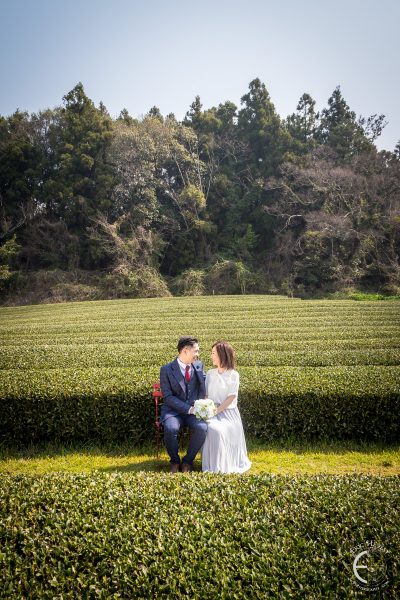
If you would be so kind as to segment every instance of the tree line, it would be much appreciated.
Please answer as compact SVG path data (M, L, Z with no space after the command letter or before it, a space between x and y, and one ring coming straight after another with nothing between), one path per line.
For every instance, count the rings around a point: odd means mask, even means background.
M375 142L386 124L384 116L356 117L337 87L320 113L311 95L303 94L294 113L283 119L279 116L264 84L255 78L242 98L240 107L229 101L204 110L198 95L181 122L172 113L164 117L156 106L140 119L133 118L125 108L114 120L101 102L98 108L87 96L81 83L64 96L62 106L31 114L18 110L9 117L0 117L0 292L4 301L19 293L28 293L33 281L46 285L51 273L57 273L58 281L73 297L124 297L216 293L286 293L307 296L353 288L398 293L400 282L399 259L400 217L400 141L393 152L377 150Z

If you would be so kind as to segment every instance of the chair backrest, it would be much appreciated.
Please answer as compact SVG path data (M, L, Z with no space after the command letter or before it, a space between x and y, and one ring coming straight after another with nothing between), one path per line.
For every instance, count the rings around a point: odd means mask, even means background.
M163 398L163 396L159 382L155 382L152 384L153 390L152 394L157 404L159 398Z
M155 418L156 416L155 422L157 430L158 430L160 426L159 411L159 402L163 397L162 390L161 392L160 382L155 382L152 384L153 390L152 395L155 402Z

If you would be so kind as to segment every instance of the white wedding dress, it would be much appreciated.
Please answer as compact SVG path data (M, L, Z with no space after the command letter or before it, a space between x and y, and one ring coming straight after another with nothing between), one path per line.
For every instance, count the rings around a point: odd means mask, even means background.
M208 421L208 429L206 439L201 449L202 467L202 472L231 473L243 473L251 467L251 463L248 458L245 439L241 417L237 405L237 401L239 386L239 373L235 370L228 370L220 374L217 368L208 371L206 377L206 387L207 397L213 400L216 405L222 404L229 395L236 396L229 407Z

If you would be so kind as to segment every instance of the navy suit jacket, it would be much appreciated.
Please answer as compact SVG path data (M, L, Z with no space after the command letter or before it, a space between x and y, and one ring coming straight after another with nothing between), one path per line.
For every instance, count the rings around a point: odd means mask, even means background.
M177 416L180 414L187 414L190 407L193 405L194 401L190 403L186 401L186 388L184 378L178 363L177 359L161 367L160 374L160 384L163 395L164 401L161 408L161 423L171 416ZM198 390L198 394L196 399L205 398L206 394L205 387L205 375L203 365L199 360L192 364L194 371L194 377L197 377L199 383Z

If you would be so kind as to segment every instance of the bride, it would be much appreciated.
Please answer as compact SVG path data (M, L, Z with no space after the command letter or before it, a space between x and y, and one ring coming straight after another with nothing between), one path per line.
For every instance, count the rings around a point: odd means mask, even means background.
M201 449L202 465L202 472L237 473L243 473L251 467L251 463L248 458L242 422L237 403L239 384L239 374L235 369L235 356L233 348L228 342L218 341L212 347L211 359L216 368L208 371L206 377L206 396L214 401L217 407L216 416L208 421L208 429L206 439Z

